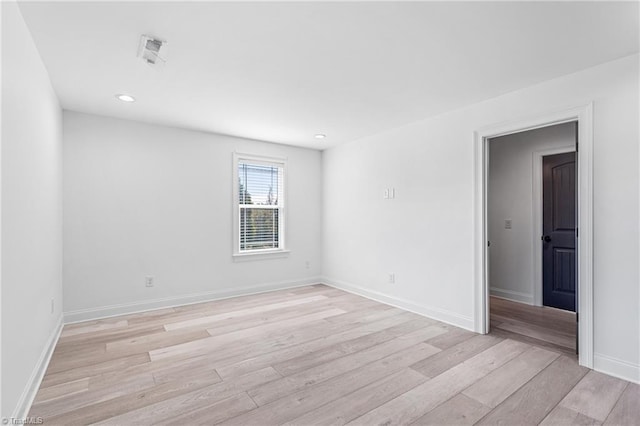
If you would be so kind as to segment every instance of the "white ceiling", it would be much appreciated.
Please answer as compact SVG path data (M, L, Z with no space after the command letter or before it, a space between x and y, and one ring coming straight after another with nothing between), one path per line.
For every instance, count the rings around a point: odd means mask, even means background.
M639 51L638 3L586 2L407 3L333 3L95 2L21 2L22 11L53 82L63 108L73 110L321 149L333 146L634 53ZM168 61L162 70L153 69L136 57L140 34L151 34L168 40ZM113 98L116 93L130 93L138 102L128 105ZM325 140L314 139L315 133L327 133Z

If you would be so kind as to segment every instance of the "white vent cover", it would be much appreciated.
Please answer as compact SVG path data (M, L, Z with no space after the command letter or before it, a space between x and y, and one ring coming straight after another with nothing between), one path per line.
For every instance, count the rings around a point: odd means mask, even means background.
M166 41L157 38L153 36L143 35L142 34L138 51L138 57L142 58L146 63L152 66L162 66L166 61Z

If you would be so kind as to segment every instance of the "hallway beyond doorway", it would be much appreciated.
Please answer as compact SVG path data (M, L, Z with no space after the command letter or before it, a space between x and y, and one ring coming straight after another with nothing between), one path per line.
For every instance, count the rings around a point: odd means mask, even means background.
M576 358L576 322L575 313L554 308L533 306L496 297L490 296L490 334L519 341L549 349Z

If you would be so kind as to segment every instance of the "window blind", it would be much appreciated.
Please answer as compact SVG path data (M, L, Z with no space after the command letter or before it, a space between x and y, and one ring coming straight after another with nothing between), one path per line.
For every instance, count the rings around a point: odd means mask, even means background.
M280 249L282 242L281 238L283 217L282 212L284 201L284 168L277 164L258 164L247 161L241 159L238 164L239 250L243 252L257 250Z

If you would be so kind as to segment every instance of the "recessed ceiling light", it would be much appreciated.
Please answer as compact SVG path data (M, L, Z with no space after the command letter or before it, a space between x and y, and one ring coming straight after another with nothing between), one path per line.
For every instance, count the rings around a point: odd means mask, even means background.
M130 103L135 102L135 98L132 96L124 94L118 94L114 96L121 101Z
M324 134L316 134L315 137L317 139L322 139L326 138L326 135Z

